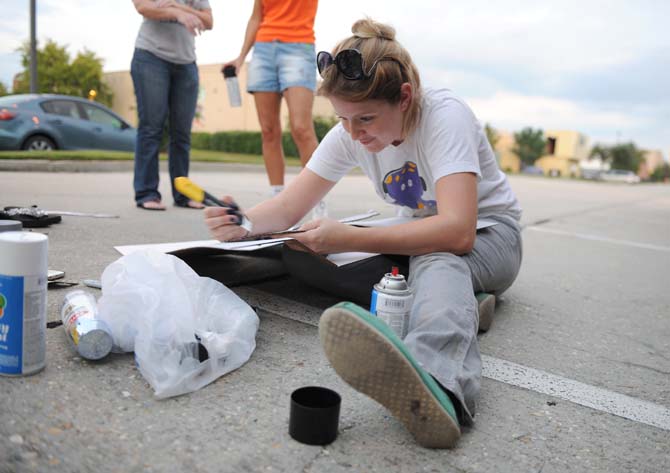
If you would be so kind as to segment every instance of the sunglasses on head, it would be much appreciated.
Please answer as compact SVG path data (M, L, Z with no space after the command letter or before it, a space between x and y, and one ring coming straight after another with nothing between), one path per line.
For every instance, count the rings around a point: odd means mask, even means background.
M363 58L361 52L356 49L343 49L333 57L328 51L322 51L317 54L317 65L319 74L323 77L323 74L326 69L334 64L347 80L356 80L369 79L374 69L379 62L389 60L394 61L400 64L396 59L389 57L382 57L374 62L367 72L364 69Z

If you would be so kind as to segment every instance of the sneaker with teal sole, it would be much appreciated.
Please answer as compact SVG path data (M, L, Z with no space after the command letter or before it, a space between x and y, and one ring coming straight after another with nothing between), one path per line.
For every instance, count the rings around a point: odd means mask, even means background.
M454 446L461 434L455 409L448 395L428 373L422 369L399 338L385 323L362 308L350 302L342 302L324 311L319 321L319 333L322 346L329 361L340 377L355 389L380 403L402 422L420 445L429 448L449 448Z

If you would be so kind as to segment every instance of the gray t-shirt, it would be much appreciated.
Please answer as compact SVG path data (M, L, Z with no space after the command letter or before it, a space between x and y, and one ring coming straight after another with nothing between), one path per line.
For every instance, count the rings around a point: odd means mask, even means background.
M178 64L188 64L196 61L194 36L180 23L175 20L171 21L161 21L144 18L136 40L135 47L150 52L163 60ZM198 10L210 9L209 0L176 0L177 2Z

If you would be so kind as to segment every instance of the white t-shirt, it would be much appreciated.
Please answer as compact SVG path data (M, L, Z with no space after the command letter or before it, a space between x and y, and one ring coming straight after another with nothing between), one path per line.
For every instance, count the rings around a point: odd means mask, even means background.
M496 159L482 127L468 106L447 89L424 90L421 114L417 129L398 146L389 145L378 153L369 152L339 124L328 132L306 166L322 178L336 182L355 167L360 167L372 182L378 195L386 202L402 206L404 215L425 216L437 213L435 191L435 184L441 177L456 173L469 172L477 175L478 213L480 218L504 214L520 219L521 209L504 173L499 169Z

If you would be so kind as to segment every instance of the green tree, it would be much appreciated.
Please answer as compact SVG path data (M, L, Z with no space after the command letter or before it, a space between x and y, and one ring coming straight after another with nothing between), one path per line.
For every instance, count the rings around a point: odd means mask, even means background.
M630 170L637 173L640 165L644 158L644 154L642 150L638 149L633 142L612 146L609 150L611 158L611 166L616 169Z
M38 81L37 88L39 93L49 93L70 95L88 98L90 89L97 91L96 100L108 106L112 103L113 95L108 85L103 82L103 61L92 52L85 49L77 54L72 62L65 46L61 46L49 39L44 47L37 50L37 65ZM14 93L27 93L30 89L30 48L27 41L20 49L24 70L19 76Z
M318 141L320 142L330 129L336 125L340 121L333 117L324 117L318 116L313 118L314 128L315 126L315 131Z
M3 84L5 83L0 82L0 96L4 96L9 94L7 87Z
M545 153L546 143L542 129L533 130L532 128L527 127L514 134L515 145L512 150L520 159L523 165L533 165L536 160Z
M610 148L602 145L596 144L591 150L589 155L589 159L594 158L599 158L603 162L611 162L612 157L611 156Z
M496 129L490 125L491 124L486 123L484 129L485 127L485 132L488 140L492 148L495 149L496 145L500 138L500 137Z
M670 165L668 162L664 162L655 169L650 177L652 181L661 181L665 182L670 181Z

